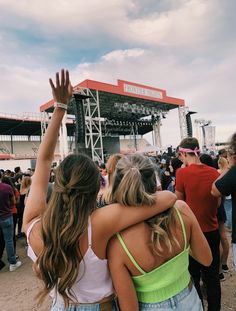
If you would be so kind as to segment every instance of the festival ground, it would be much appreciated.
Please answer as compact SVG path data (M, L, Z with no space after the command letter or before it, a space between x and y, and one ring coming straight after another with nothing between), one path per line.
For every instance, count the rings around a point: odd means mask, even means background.
M8 272L7 266L0 271L0 311L46 311L50 310L50 301L48 298L43 305L39 307L37 305L35 297L41 285L32 272L32 261L26 256L25 245L25 239L21 239L17 241L17 252L23 264L19 269L13 272ZM232 272L225 274L226 280L221 283L222 293L222 311L236 311L236 272L232 270L232 256L230 252L229 262L229 266ZM6 262L6 258L4 257L4 261Z

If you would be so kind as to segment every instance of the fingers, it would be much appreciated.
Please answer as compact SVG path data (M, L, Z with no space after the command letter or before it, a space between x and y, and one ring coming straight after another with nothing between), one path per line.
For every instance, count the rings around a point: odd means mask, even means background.
M61 69L61 86L64 86L65 80L65 74L64 69Z
M59 74L57 71L56 76L56 88L59 88L60 87L60 83Z
M70 82L69 76L69 72L70 71L66 70L66 76L65 85L68 86L69 86Z
M73 88L72 87L70 83L69 73L68 70L61 69L60 74L58 71L56 74L56 80L54 85L54 83L51 78L49 81L52 91L54 100L58 102L67 103L72 95Z
M49 81L49 82L53 92L55 92L55 87L53 82L50 78Z

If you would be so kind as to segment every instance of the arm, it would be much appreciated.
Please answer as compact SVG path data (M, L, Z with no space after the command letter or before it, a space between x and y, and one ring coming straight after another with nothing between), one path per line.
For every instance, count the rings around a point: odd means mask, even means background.
M229 171L229 169L227 168L222 171L222 172L212 185L211 194L216 197L220 197L224 194L222 193L221 192L216 186L217 182L217 181L224 177ZM224 180L223 178L222 182L224 183L225 178Z
M55 108L49 125L39 149L37 159L36 167L34 176L32 182L31 188L25 209L24 214L23 225L25 233L26 232L31 222L35 219L41 216L45 209L46 205L46 200L48 184L52 159L53 161L54 152L58 138L58 134L65 110L61 108ZM62 69L61 74L61 82L59 77L59 73L56 74L56 85L55 87L51 79L49 81L52 89L54 100L61 103L67 104L71 96L71 87L69 79L69 74L67 70L66 73Z
M185 196L184 193L180 192L176 190L175 193L177 197L178 200L185 200Z
M217 197L221 197L222 195L216 187L214 182L212 185L211 194L212 196Z
M113 204L102 208L97 210L93 214L95 215L94 220L99 228L102 235L104 239L108 239L116 233L128 227L138 223L155 215L162 212L171 207L175 204L176 200L176 195L168 191L161 191L156 194L156 203L152 206L139 206L133 207L127 206L123 206L119 204Z
M139 310L137 297L133 283L130 275L128 270L122 261L122 259L119 253L121 248L117 244L117 240L115 237L109 242L108 253L108 259L109 269L111 273L112 278L115 291L118 297L119 306L121 311L137 311Z
M190 226L190 255L196 260L200 263L205 266L209 266L211 264L212 260L212 256L210 248L208 243L203 233L195 216L189 207L185 202L181 201L177 201L178 207L178 208L183 214L187 216Z

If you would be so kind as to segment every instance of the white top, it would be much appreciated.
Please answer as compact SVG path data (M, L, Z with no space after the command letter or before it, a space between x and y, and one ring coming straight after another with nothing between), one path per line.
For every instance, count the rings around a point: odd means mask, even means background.
M92 231L91 222L89 216L88 227L88 248L83 258L80 263L79 267L79 271L77 279L75 283L72 287L72 291L76 298L79 303L94 303L99 301L106 297L107 297L114 293L114 289L113 288L109 270L108 269L107 260L98 258L92 249ZM27 231L28 252L27 253L30 258L34 261L36 261L37 257L34 252L30 245L29 238L30 233L35 223L41 219L37 219L30 225ZM63 299L54 289L50 294L54 301L63 303Z

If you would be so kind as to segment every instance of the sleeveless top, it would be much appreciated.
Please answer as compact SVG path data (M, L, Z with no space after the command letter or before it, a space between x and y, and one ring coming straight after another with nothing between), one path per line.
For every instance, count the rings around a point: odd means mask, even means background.
M161 302L170 298L174 296L187 287L190 280L190 275L188 270L189 258L189 245L187 248L187 241L185 229L183 221L179 211L175 208L179 218L181 225L184 237L185 245L184 250L174 257L169 260L158 267L149 272L145 272L138 264L132 256L119 233L118 232L117 237L127 255L130 259L134 265L139 271L142 274L138 276L132 276L132 280L136 291L139 302L148 303L152 303Z
M81 261L79 265L79 271L78 276L76 281L72 287L72 291L78 302L79 303L94 303L99 301L106 297L107 297L114 293L111 277L108 268L107 260L98 258L92 249L92 234L91 221L89 216L88 225L88 248ZM27 231L28 252L28 256L34 261L36 261L37 257L34 252L30 245L29 238L30 233L35 223L41 219L37 219L30 225ZM63 298L59 295L55 289L49 293L54 302L64 303Z

